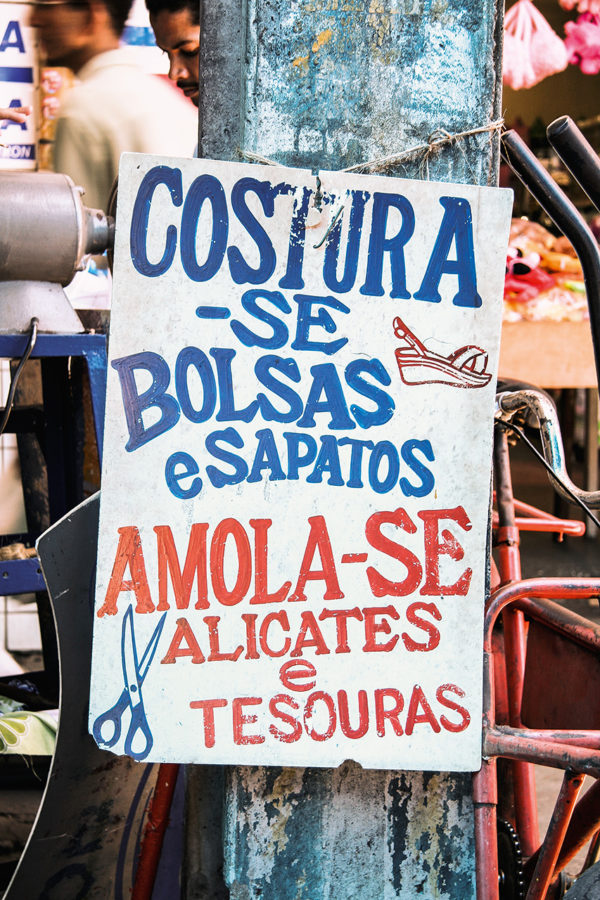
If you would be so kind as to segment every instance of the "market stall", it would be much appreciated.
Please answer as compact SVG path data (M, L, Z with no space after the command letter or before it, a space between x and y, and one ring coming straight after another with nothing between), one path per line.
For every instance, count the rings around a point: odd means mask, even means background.
M573 248L505 165L500 179L515 190L514 214L507 257L500 375L526 381L552 390L582 411L585 438L586 480L588 488L597 487L597 384L589 325L588 304L581 266ZM595 0L518 0L506 9L504 42L504 114L506 126L517 131L578 210L599 239L600 221L599 213L567 171L546 139L546 126L564 114L572 117L597 153L600 148L600 118L598 108L600 61L600 3ZM566 442L573 441L574 434L565 434Z
M525 218L513 218L507 257L505 283L501 374L540 385L546 388L596 388L596 381L586 293L581 265L570 242L564 237L555 235L547 227Z

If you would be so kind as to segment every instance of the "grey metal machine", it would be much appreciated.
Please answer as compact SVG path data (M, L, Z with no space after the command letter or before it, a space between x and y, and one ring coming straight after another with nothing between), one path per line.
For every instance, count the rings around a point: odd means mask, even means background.
M84 498L83 467L85 438L84 373L86 369L98 458L101 462L106 382L106 334L88 331L63 290L84 267L89 254L101 254L113 245L114 221L103 212L83 206L82 191L65 174L0 172L0 359L12 360L12 376L7 400L0 412L0 431L17 433L28 525L27 545ZM45 597L45 584L36 558L7 560L0 590L0 596L36 593L46 672L51 674L49 680L56 684L57 664L54 624ZM18 381L29 358L39 360L39 376L34 369L29 380ZM0 534L0 543L9 545L16 536Z
M85 265L86 257L91 254L100 254L112 246L114 235L114 220L101 211L85 207L82 201L82 191L68 176L57 173L1 172L0 177L0 334L27 333L33 316L39 320L39 332L59 334L82 333L84 328L63 289Z

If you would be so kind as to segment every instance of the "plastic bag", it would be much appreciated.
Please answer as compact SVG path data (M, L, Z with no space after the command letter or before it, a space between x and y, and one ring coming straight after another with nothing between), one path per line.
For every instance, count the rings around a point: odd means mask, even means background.
M566 22L565 29L567 36L565 44L569 53L569 62L578 65L584 74L593 75L600 73L600 16L586 13L578 17L577 22Z
M503 77L504 83L516 90L531 87L549 76L565 69L568 63L568 53L564 43L533 4L530 0L518 0L505 15L504 50L503 60L504 68Z
M600 0L558 0L561 7L567 10L573 10L575 7L579 13L585 13L587 12L593 15L600 15Z

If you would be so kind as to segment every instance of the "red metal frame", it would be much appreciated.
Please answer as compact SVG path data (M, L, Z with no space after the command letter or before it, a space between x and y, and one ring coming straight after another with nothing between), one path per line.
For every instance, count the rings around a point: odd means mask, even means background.
M550 886L575 803L580 790L583 784L584 776L567 769L548 829L545 841L540 850L530 884L527 896L528 900L543 900Z
M515 516L515 524L518 532L546 532L556 534L560 541L566 536L580 537L586 533L586 525L583 521L558 518L531 505L513 498L514 510L522 516ZM492 512L492 525L496 530L499 526L499 514L496 509ZM494 503L496 500L496 492L494 492Z
M570 579L537 578L525 580L501 587L493 593L485 618L484 637L484 684L483 705L484 727L484 766L474 777L474 789L477 860L477 900L498 900L496 841L496 818L497 790L495 757L504 757L524 763L535 763L600 777L600 733L593 731L546 731L497 725L495 721L495 678L492 637L494 627L500 615L510 604L529 618L539 621L578 644L600 652L600 627L555 603L553 599L582 599L600 596L600 579ZM531 885L527 900L545 898L547 885L581 847L597 832L600 822L600 813L598 805L600 782L596 782L576 807L572 816L572 801L563 798L555 811L543 848L530 857L536 861L536 884Z
M501 584L518 582L521 578L520 552L519 548L520 534L515 515L515 503L512 485L508 440L505 432L497 428L494 445L494 472L496 483L496 502L498 510L498 525L496 529L494 542L497 549L499 562L498 573ZM508 723L518 729L521 725L521 710L526 654L526 628L523 613L514 609L507 609L503 617L504 635L504 660L506 683L506 694L503 705L508 711ZM525 762L515 761L512 768L513 772L516 824L524 854L529 857L539 846L539 833L534 772L533 767Z
M131 895L131 900L151 900L164 837L169 820L171 806L180 765L163 763L159 767L158 775L153 795L150 804L142 840L133 889Z
M576 803L584 773L600 779L600 732L587 730L537 730L524 727L521 716L527 645L528 621L535 620L578 646L600 652L600 628L553 601L600 597L600 579L521 578L519 539L520 530L552 531L560 536L584 534L585 524L571 520L561 520L513 499L506 434L497 428L494 451L495 499L498 511L492 517L499 566L492 565L492 593L486 610L484 634L483 749L484 762L473 782L476 842L477 900L498 900L497 821L498 791L496 757L512 759L515 822L527 862L525 870L528 887L527 900L545 900L560 871L587 842L593 839L588 856L591 862L600 842L600 780ZM533 763L567 770L545 839L540 843ZM502 616L504 669L500 665L498 643L493 643L494 629ZM496 723L496 708L507 712L508 724ZM505 685L498 676L499 671L505 675ZM517 518L515 512L521 512L525 518Z

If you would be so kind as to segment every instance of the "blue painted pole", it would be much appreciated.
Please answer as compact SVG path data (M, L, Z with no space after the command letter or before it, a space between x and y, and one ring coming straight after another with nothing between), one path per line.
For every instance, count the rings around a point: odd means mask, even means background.
M503 5L497 0L264 0L201 0L201 91L199 115L199 155L238 161L248 151L287 165L316 169L340 169L428 144L433 135L463 135L386 167L387 175L490 185L497 184L499 145L497 130L483 130L499 118L501 98L500 64ZM470 900L475 897L474 825L470 775L367 771L348 761L335 770L311 769L192 767L189 772L189 803L185 897L239 900L417 900Z

